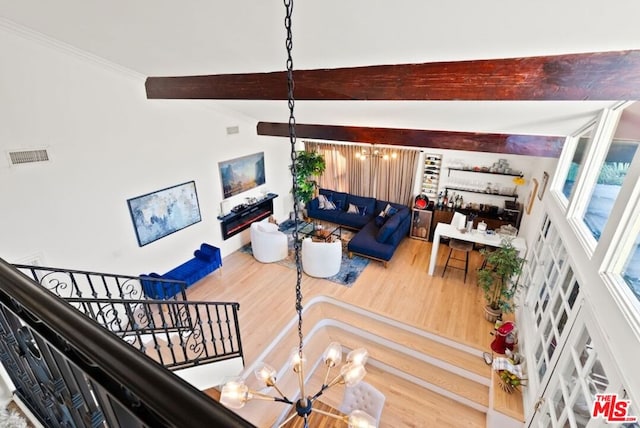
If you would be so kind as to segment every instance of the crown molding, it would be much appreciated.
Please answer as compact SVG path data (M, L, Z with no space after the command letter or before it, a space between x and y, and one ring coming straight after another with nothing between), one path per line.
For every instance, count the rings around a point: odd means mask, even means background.
M110 61L106 59L44 34L2 17L0 17L0 28L8 32L30 41L34 42L52 49L61 53L69 55L100 66L131 78L144 81L146 76L133 70Z

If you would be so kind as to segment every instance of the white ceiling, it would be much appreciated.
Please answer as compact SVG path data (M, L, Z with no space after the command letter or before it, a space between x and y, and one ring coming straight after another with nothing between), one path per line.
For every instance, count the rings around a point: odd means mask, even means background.
M640 0L621 0L606 3L601 0L540 0L535 2L496 0L452 0L445 2L418 0L295 0L294 21L294 67L300 69L481 59L636 49L640 49ZM283 0L235 0L224 2L209 0L108 0L0 0L0 16L6 26L22 26L96 55L147 76L184 75L282 71L285 64ZM299 101L295 104L298 123L409 128L460 131L560 135L571 134L611 102L458 102ZM222 105L261 121L287 122L286 101L202 101Z

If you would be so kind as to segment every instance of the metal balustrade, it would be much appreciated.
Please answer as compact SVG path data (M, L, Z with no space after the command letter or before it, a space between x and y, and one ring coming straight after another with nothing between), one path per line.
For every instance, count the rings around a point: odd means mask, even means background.
M69 298L65 300L108 330L164 366L173 370L243 356L238 321L239 303L180 301L106 299L79 299ZM129 319L128 323L119 322L124 318Z
M46 427L177 427L222 426L248 427L252 425L167 370L162 363L182 368L192 356L200 363L215 355L225 358L237 351L242 356L237 319L237 303L223 303L143 300L118 297L114 299L95 297L108 290L113 295L111 278L124 278L120 276L102 274L110 282L105 288L90 275L93 297L79 297L86 292L80 287L76 270L70 277L75 280L64 282L75 291L68 296L68 302L48 291L13 266L0 258L0 358L15 387L15 393ZM122 283L123 287L115 287L123 297L132 289ZM159 352L157 346L164 340L170 347ZM129 345L145 343L137 350ZM59 273L63 270L48 269Z
M139 277L96 272L17 264L15 267L53 293L64 298L87 298L142 299L147 297ZM153 278L154 283L165 284L167 289L177 288L182 291L169 300L186 300L186 283L182 281Z

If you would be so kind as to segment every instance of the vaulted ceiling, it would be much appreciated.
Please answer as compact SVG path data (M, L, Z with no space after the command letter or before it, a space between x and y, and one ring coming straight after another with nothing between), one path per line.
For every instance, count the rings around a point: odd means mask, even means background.
M397 0L393 2L372 2L368 0L296 0L294 14L294 67L300 70L526 57L640 49L640 33L637 29L640 4L637 0L622 0L607 4L598 0L523 2L461 0L449 2L427 2L419 0ZM0 0L0 26L34 31L133 70L143 76L181 76L271 72L283 70L285 65L284 30L284 7L281 0L236 0L228 2L193 0L182 2L163 0L110 1L92 0L20 0ZM600 97L587 101L574 97L559 101L540 101L531 96L495 98L483 97L470 101L456 99L378 100L324 100L316 98L296 102L296 116L300 124L499 134L562 136L570 134L596 116L598 111L616 101ZM285 123L288 116L286 102L267 99L201 101L219 105L260 122ZM624 85L625 81L614 74L600 82Z

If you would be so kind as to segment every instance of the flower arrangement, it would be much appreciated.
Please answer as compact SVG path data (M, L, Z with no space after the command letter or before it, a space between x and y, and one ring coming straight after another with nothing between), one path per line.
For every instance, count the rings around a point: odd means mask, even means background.
M521 386L526 386L527 379L524 376L522 368L522 359L520 355L507 349L506 354L507 358L497 358L493 360L492 368L496 371L499 377L499 384L502 390L509 393L512 393Z
M518 176L513 178L513 183L517 185L522 185L526 182L523 176Z

